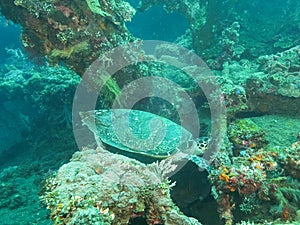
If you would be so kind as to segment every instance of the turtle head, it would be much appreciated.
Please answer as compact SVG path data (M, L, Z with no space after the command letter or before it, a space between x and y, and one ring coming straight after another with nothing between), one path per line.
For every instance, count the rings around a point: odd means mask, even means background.
M96 132L95 119L95 111L93 110L91 111L79 112L79 114L81 118L82 124L87 126L91 131L95 133Z
M95 112L93 111L87 111L83 112L79 112L80 118L81 116L82 122L85 126L86 125L93 123L94 123L95 119Z
M209 143L210 139L207 137L199 137L201 138L187 140L187 141L184 146L181 146L180 149L182 151L185 153L193 155L198 155L202 156L204 153L208 148Z
M200 137L196 139L197 147L196 151L195 149L196 155L203 155L204 153L208 148L209 143L210 139L207 137Z

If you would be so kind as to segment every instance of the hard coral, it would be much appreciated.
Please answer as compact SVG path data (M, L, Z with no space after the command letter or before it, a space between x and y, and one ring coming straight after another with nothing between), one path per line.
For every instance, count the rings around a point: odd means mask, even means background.
M96 150L88 149L75 153L70 163L63 165L58 171L56 176L46 181L46 190L42 198L51 212L51 218L55 224L77 225L84 224L116 224L128 224L131 219L138 216L143 216L149 225L160 224L190 224L201 225L195 219L184 216L171 200L169 190L172 185L164 175L164 172L169 164L154 163L147 165L120 155L113 154L101 148L97 148Z
M242 119L232 122L229 126L228 131L228 135L231 142L233 143L234 147L234 153L239 156L240 151L243 149L251 148L256 149L262 148L262 147L266 146L268 142L266 138L266 133L257 125L251 120L249 119Z
M42 1L32 0L16 0L0 2L1 13L7 18L19 24L23 27L22 42L27 51L37 58L46 56L49 61L54 65L63 63L79 74L82 75L91 63L106 51L122 44L136 40L129 32L124 25L126 21L130 21L135 12L134 8L127 2L122 0L85 0L87 1L76 0L69 2L67 6L64 0L46 0ZM75 52L72 49L85 41L87 48L77 48ZM104 38L108 41L103 42Z
M284 150L281 160L284 165L285 170L294 178L300 178L300 141L293 143L292 146Z
M258 211L268 211L269 213L261 215L256 213L255 218L264 220L268 217L271 221L275 219L279 219L283 221L293 221L296 217L296 212L299 207L300 193L299 189L300 185L298 179L293 178L299 178L299 166L300 146L300 142L296 142L290 147L284 150L271 148L267 150L265 149L254 150L249 148L241 155L232 157L232 165L220 163L211 165L215 167L210 170L209 178L213 186L212 191L218 204L218 210L222 219L225 219L225 224L232 224L233 218L233 206L239 204L239 207L245 214L253 216L254 208ZM250 207L252 210L247 211Z

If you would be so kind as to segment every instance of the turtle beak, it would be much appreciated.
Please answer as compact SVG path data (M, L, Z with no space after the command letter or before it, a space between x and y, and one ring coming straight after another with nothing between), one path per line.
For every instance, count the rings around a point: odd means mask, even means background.
M87 113L88 112L79 112L79 114L81 118L82 119L86 117Z
M95 120L94 111L88 111L84 112L79 112L79 114L81 118L81 120L84 125L88 125L92 122L93 123L95 123Z

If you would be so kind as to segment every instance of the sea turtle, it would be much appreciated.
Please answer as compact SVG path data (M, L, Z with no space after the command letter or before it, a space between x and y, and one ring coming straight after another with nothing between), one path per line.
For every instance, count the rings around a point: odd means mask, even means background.
M128 109L102 109L100 110L94 110L86 112L80 112L80 114L83 124L87 126L94 134L96 140L99 145L103 142L109 145L125 151L141 154L156 158L166 158L180 152L183 153L184 157L194 162L199 166L203 168L208 167L208 162L202 158L198 156L203 154L208 144L208 139L201 139L201 143L193 139L192 134L187 130L181 126L170 120L152 113L138 110Z

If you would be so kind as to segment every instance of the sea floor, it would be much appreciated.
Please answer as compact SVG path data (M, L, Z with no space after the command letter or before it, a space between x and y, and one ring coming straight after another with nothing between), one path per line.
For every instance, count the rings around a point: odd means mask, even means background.
M57 127L57 130L53 130L49 135L42 133L34 134L40 137L35 137L37 141L29 140L19 144L10 149L10 152L4 152L1 156L0 181L1 181L0 192L0 206L1 224L6 225L34 224L45 225L49 225L53 222L49 219L50 213L40 201L39 196L43 181L46 177L58 169L62 164L66 163L77 149L74 140L71 129ZM267 116L252 117L251 120L264 129L267 134L270 146L276 147L288 147L295 141L300 129L300 118L281 116L283 115L265 115ZM205 196L205 200L193 202L187 205L183 205L182 211L198 219L208 225L215 225L219 222L217 211L216 204L213 198ZM185 171L184 177L177 176L178 186L185 190L184 184L188 181L186 174L190 173ZM174 200L181 201L185 197L181 195ZM195 171L193 166L189 166L190 172ZM136 219L135 224L144 224ZM68 144L61 145L62 142ZM178 205L182 205L179 201ZM205 216L210 214L210 217Z

